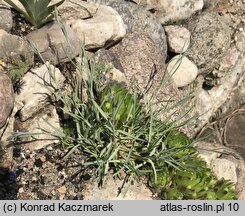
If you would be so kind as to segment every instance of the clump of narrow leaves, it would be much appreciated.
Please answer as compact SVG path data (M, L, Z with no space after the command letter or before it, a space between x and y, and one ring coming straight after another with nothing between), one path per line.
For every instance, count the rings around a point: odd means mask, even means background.
M18 0L21 4L23 6L24 10L18 6L11 0L3 0L11 6L17 11L21 14L33 25L37 28L41 27L45 24L53 19L54 17L55 8L61 5L64 1L65 0L62 0L53 5L49 5L51 1L52 0Z
M165 110L152 111L150 104L141 105L139 97L136 93L130 93L128 89L121 85L116 83L112 83L102 87L98 86L98 72L92 62L83 57L79 67L80 76L83 77L85 72L87 78L83 81L83 85L87 93L87 101L82 101L80 85L74 84L72 94L66 96L61 93L58 97L64 105L65 109L63 109L64 115L68 117L68 121L72 122L72 129L67 128L68 123L65 124L65 132L61 138L63 142L63 146L71 149L80 148L88 157L83 165L94 169L94 177L99 177L99 182L102 186L109 172L113 170L115 176L119 176L123 173L136 179L151 173L157 178L156 166L163 165L179 167L179 159L174 159L174 156L179 152L179 148L167 148L165 140L172 129L177 127L175 122L170 122L169 119L163 122L158 119L159 113Z
M103 186L107 176L111 171L116 177L121 177L126 174L128 180L134 180L143 177L149 177L149 184L159 195L163 199L232 199L236 197L231 183L222 180L218 181L216 177L209 170L204 162L197 158L197 150L193 147L193 143L185 134L178 132L178 125L176 121L171 121L171 116L162 121L158 118L160 113L169 111L171 108L153 111L150 103L148 104L140 104L140 97L136 93L132 94L122 85L113 83L103 87L99 84L98 75L92 62L83 55L77 66L81 82L75 82L73 86L73 92L69 95L65 95L61 92L56 92L56 97L61 101L64 106L62 110L68 121L64 124L65 130L59 135L62 141L63 147L69 148L71 153L76 148L81 149L87 157L83 164L84 168L89 168L93 169L93 177L98 179L98 183ZM82 101L81 88L85 88L87 95L87 101ZM171 106L183 106L186 100L182 100ZM83 81L82 77L87 77ZM128 181L129 186L132 181Z

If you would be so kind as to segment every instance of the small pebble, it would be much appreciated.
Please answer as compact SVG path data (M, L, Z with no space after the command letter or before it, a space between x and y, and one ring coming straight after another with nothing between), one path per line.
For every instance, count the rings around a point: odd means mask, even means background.
M47 146L47 150L49 150L49 151L53 150L53 147L50 145L51 146Z
M21 151L20 156L23 160L24 159L26 158L24 153L22 152Z
M58 191L60 194L65 194L66 192L66 186L63 186L59 188Z
M44 155L43 154L40 158L41 161L44 162L46 161L46 156Z
M22 187L20 188L19 188L18 192L21 193L25 192L24 191L24 188Z

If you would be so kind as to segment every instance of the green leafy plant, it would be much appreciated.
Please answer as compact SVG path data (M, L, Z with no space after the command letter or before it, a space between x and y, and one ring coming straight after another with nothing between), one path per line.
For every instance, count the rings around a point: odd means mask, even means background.
M170 134L169 141L168 145L175 148L179 148L181 150L174 156L178 158L181 156L183 165L185 163L185 169L178 169L171 167L165 167L165 169L158 172L157 177L157 181L154 180L154 176L151 174L149 178L149 184L159 195L162 199L175 200L189 199L208 200L232 200L236 199L236 194L233 183L227 180L222 179L218 179L207 166L206 162L199 158L196 149L192 145L190 141L185 135L180 133L171 131ZM190 148L182 148L189 144ZM182 157L185 155L187 157Z
M52 20L54 17L55 8L62 4L65 0L62 0L55 4L51 5L49 5L51 1L52 0L19 0L19 1L22 5L24 8L24 10L16 5L12 0L3 0L7 3L20 13L33 25L37 28L41 27L46 23Z
M119 84L114 84L106 87L104 89L100 97L100 102L102 110L108 114L112 119L117 128L123 127L123 125L126 121L130 121L139 111L140 113L140 105L137 99L124 88Z
M101 86L98 77L101 77L92 61L88 60L84 53L76 64L79 80L84 80L81 82L74 82L72 94L66 96L61 92L56 92L56 98L60 100L64 106L63 111L65 116L69 116L68 121L73 123L72 130L67 128L68 124L65 124L65 130L61 137L63 147L68 148L72 151L76 148L80 149L87 155L87 159L83 165L94 169L94 177L98 177L101 186L111 170L116 177L126 173L130 180L137 179L150 173L157 179L157 167L163 168L169 166L180 168L185 166L181 161L181 157L178 158L174 156L180 151L178 147L174 147L168 148L165 141L169 134L169 132L178 128L178 124L174 121L170 121L170 116L164 121L158 120L158 115L168 111L174 106L178 106L186 103L186 98L176 104L164 109L153 111L150 104L145 104L143 108L139 101L139 96L135 93L132 94L120 84L111 84L107 86ZM82 86L86 89L88 98L86 102L82 101L81 90ZM80 79L85 76L87 79ZM190 148L187 144L185 148Z
M159 195L163 199L173 200L179 199L184 200L188 199L209 200L232 200L237 199L236 194L233 183L227 180L222 179L218 179L211 171L201 159L197 158L193 158L188 162L186 164L188 167L188 163L195 163L200 165L203 169L202 171L198 171L192 170L193 171L185 170L181 170L169 168L167 171L161 172L158 173L158 179L156 184L152 179L149 183Z

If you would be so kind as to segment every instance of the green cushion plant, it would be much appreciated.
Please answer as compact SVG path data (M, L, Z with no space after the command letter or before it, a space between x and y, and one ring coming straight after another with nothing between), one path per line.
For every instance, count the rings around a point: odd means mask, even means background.
M127 89L123 88L120 84L114 84L104 88L102 93L100 97L102 110L108 114L112 119L117 128L122 127L124 122L130 121L140 110L140 105L136 98L131 94L129 93Z
M51 1L52 0L19 0L19 1L22 5L24 9L24 10L19 7L11 0L3 0L11 6L17 11L21 14L33 25L37 28L41 27L45 24L53 19L54 17L55 8L62 4L65 0L62 0L53 5L49 5Z
M149 183L152 188L157 192L162 199L173 200L181 199L206 200L232 200L237 199L236 194L233 183L227 180L222 179L218 179L211 171L207 166L204 161L197 157L194 157L185 164L192 163L199 164L202 169L198 171L192 170L182 170L174 169L170 167L164 171L158 172L157 178L158 178L156 183L151 176Z
M178 169L171 167L166 167L162 169L158 167L157 181L154 180L154 176L151 174L149 178L149 184L155 192L157 192L162 199L173 200L181 199L216 200L232 200L236 199L236 194L233 183L227 180L217 178L207 166L206 162L199 158L198 153L196 149L193 145L191 141L187 136L182 133L173 130L169 134L166 140L168 148L178 148L179 152L173 156L177 159L178 157L185 166L184 169ZM187 145L190 148L186 148Z

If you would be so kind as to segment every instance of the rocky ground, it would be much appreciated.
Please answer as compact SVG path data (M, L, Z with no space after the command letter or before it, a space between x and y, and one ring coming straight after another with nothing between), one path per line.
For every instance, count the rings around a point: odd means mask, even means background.
M187 9L179 5L174 5L176 13L169 11L164 15L153 3L146 5L146 1L133 0L126 6L115 0L101 0L100 2L113 8L118 12L112 12L106 8L97 13L95 9L91 6L93 22L97 28L86 40L85 48L100 60L112 62L115 68L123 72L114 74L117 80L131 80L132 75L136 75L138 83L143 89L148 75L152 73L153 67L160 74L153 83L153 88L159 81L159 77L166 66L165 64L174 56L180 53L184 43L188 47L184 41L189 38L195 49L190 52L185 60L185 67L181 68L182 73L174 75L174 85L171 84L161 93L162 97L170 96L177 92L180 99L187 91L194 89L197 100L197 113L204 113L199 120L198 128L188 128L186 132L198 138L202 138L208 135L206 148L211 144L223 150L218 154L212 155L203 153L204 157L221 178L226 170L226 177L232 179L237 186L239 193L239 199L245 199L245 167L243 161L245 157L245 106L244 69L245 61L244 57L245 31L245 2L240 0L214 0L204 0L205 6L201 8L203 1L189 1L191 6ZM90 182L93 170L83 170L82 164L86 156L77 149L69 158L63 159L67 152L62 148L57 140L53 145L42 140L33 145L28 145L13 146L13 155L10 166L7 159L0 171L0 199L97 199L101 198L110 199L123 199L122 195L117 196L124 181L116 181L109 177L109 189L98 191L96 182ZM44 118L53 119L53 124L56 125L60 117L53 107L45 105L45 109L38 106L43 100L42 96L31 99L36 103L33 108L26 105L33 105L29 100L28 92L35 94L35 90L30 87L15 97L15 106L8 124L12 127L5 128L1 118L0 127L0 141L5 143L7 135L15 130L36 130L38 124L46 125L40 120ZM6 30L12 35L0 32L0 46L5 37L14 44L17 50L24 48L21 52L25 53L24 57L31 66L33 72L24 77L25 82L31 84L35 78L35 72L42 73L41 64L34 60L33 54L21 39L15 40L11 35L25 36L34 41L39 41L39 35L45 37L47 29L42 29L37 32L22 18L12 10L13 16L13 26L9 28L10 20L6 25ZM59 47L63 40L62 35L55 25L50 25L50 38L61 38L60 43L55 40L51 40L46 43L40 42L41 52L45 60L49 60L60 69L57 73L61 88L65 79L69 82L69 76L67 71L75 69L68 62L69 60ZM67 25L75 29L68 28L74 50L72 58L82 51L78 49L79 39L75 33L81 24L70 19L69 9L86 19L90 16L69 4L65 7L60 9L60 13L68 20ZM135 182L131 188L127 199L153 199L154 196L146 186ZM100 20L106 20L106 28L99 28L96 24ZM0 66L5 67L1 63L6 57L0 53ZM112 32L112 35L105 34L99 35L98 31ZM100 40L94 41L91 35L95 35ZM114 45L115 41L123 39L121 43ZM220 169L219 164L226 164L228 165ZM110 19L114 19L118 22L112 24ZM6 120L11 112L6 111ZM123 25L123 21L127 28L127 35ZM59 58L52 51L56 49ZM111 17L104 17L107 12ZM87 0L92 3L97 0ZM46 46L54 48L49 50ZM177 43L174 38L178 38ZM138 9L140 4L142 8ZM43 93L47 93L44 89Z
M1 199L69 199L83 199L82 191L83 189L83 184L90 178L89 174L85 174L85 172L82 168L82 164L84 157L80 151L75 151L74 156L65 160L61 160L65 155L65 151L59 146L53 146L48 148L33 152L17 149L14 150L14 159L13 170L1 175L5 180L5 182L1 182L0 191Z

